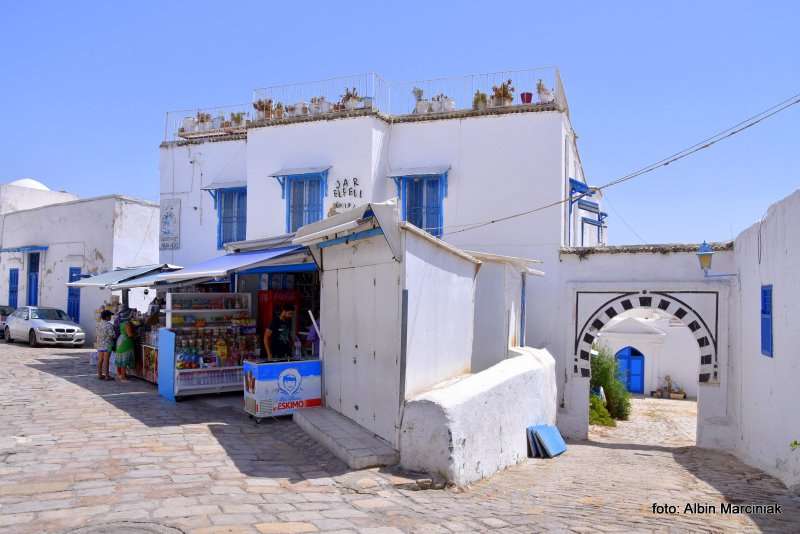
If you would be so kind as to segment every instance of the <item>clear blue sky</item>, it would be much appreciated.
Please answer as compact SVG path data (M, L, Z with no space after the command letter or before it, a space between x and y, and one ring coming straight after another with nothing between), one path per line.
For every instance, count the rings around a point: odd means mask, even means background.
M561 69L589 183L601 184L670 154L800 91L800 3L794 2L412 2L146 2L4 2L0 6L0 100L3 104L0 140L0 182L28 175L85 197L116 192L158 200L158 145L162 138L166 110L247 102L255 87L373 71L392 81L552 65ZM799 187L800 105L710 150L609 191L612 244L641 242L620 220L621 215L647 242L725 240L758 219L770 204Z

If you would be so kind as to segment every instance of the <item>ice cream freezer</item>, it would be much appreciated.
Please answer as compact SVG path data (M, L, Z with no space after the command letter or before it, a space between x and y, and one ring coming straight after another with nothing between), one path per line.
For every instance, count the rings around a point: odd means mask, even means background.
M245 411L259 422L260 418L292 414L295 410L322 405L321 390L321 363L319 359L309 360L269 362L247 360L243 362L244 396Z

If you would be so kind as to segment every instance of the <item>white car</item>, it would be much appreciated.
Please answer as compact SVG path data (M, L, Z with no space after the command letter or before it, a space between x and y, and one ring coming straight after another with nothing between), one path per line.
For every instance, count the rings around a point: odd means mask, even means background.
M81 348L85 342L85 333L62 309L26 306L18 309L6 318L4 333L7 344L17 340L27 340L32 347L45 344L50 345L62 344Z

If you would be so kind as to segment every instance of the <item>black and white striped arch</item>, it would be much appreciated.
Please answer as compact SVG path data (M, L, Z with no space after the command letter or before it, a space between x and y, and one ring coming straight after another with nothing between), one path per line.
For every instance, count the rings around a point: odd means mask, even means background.
M573 370L575 374L584 377L590 377L590 352L598 333L614 316L636 308L647 308L658 309L679 319L689 328L697 341L700 352L699 383L718 383L717 325L719 316L719 298L717 292L696 292L639 290L626 292L578 292L576 296L576 314L578 310L581 293L605 293L610 298L594 311L582 325L576 325L574 365ZM709 293L715 296L714 316L710 322L686 302L686 293Z

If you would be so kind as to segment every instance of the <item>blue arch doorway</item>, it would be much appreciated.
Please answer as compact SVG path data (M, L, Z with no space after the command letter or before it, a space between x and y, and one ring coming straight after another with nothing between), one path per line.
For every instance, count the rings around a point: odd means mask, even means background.
M621 349L616 353L617 366L619 378L626 386L629 392L633 393L644 394L644 355L635 348L629 346Z

